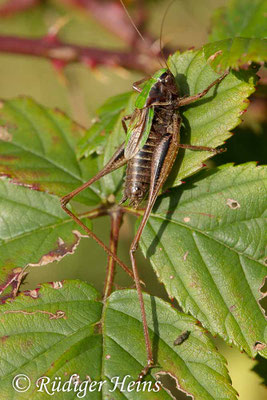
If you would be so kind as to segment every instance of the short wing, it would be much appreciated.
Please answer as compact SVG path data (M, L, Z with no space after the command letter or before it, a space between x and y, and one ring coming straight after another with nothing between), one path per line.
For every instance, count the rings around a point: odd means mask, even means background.
M150 132L154 115L154 107L148 107L150 108L135 109L131 119L128 127L126 140L125 147L125 152L124 154L126 159L130 159L134 157L137 153L144 145L146 142Z

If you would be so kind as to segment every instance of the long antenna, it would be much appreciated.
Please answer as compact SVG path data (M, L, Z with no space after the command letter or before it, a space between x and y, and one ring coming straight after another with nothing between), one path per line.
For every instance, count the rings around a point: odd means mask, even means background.
M120 0L120 2L122 6L123 7L126 14L134 28L142 40L146 43L146 41L138 28L135 23L133 19L129 13L123 1L124 0Z
M124 10L132 25L140 37L149 49L154 58L155 56L155 55L151 49L150 46L149 48L147 42L136 25L133 19L127 9L123 1L124 0L120 0L120 2ZM160 64L162 67L161 59L160 59L157 54L156 58L157 57ZM164 57L164 61L167 66L166 61ZM167 67L168 69L168 66Z
M167 66L167 61L164 55L163 50L162 42L163 28L166 17L169 10L172 5L176 0L172 0L168 5L164 13L161 24L160 33L160 52L161 56L165 63L168 69L169 69L168 64Z

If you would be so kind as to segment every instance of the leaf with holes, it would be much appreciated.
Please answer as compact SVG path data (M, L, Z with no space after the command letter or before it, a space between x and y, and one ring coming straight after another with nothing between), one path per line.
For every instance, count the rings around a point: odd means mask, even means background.
M209 38L211 42L225 39L238 37L253 38L267 38L267 28L266 21L267 5L266 0L230 0L227 7L221 8L215 11L212 22L212 30Z
M70 391L58 391L53 395L56 400L66 400L84 394L84 399L134 399L173 399L170 393L156 383L156 379L164 381L164 374L171 374L177 386L197 400L236 400L236 391L231 387L224 359L217 351L212 342L198 325L194 318L177 311L167 303L148 295L144 296L150 334L154 344L158 367L153 369L142 384L135 381L146 362L145 346L139 304L136 291L130 290L118 291L110 296L103 310L95 290L87 284L79 281L71 281L57 284L44 284L40 289L20 294L16 300L1 307L0 316L2 323L0 327L0 338L2 350L0 358L0 397L7 400L14 399L12 381L17 374L26 374L33 383L26 393L20 393L20 399L44 399L47 395L44 384L51 394L52 382L61 379L61 384L70 381ZM191 333L182 344L175 346L174 341L185 329ZM117 384L124 379L124 387ZM46 376L43 384L39 377ZM99 324L100 319L102 323L102 335Z
M246 64L251 64L252 62L261 63L267 62L267 39L249 38L243 38L237 37L233 39L227 39L206 44L204 47L205 56L207 60L217 72L223 71L229 67L237 69L242 66Z
M66 194L86 181L97 172L98 168L96 157L90 157L79 162L75 152L76 144L85 133L84 129L57 110L52 110L40 105L28 98L11 99L1 103L0 112L0 125L5 134L0 136L0 175L10 177L14 181L31 187L34 189L44 191L61 196ZM101 195L100 185L97 183L78 195L77 200L90 205L99 204Z
M2 301L11 294L16 289L24 267L30 264L38 266L47 264L53 261L59 260L66 255L73 253L79 242L81 237L84 232L80 232L81 229L61 208L57 197L44 193L10 183L5 177L0 180L0 267L0 295L2 295ZM86 220L86 224L90 227L90 221Z
M267 275L265 248L266 242L266 211L267 197L266 182L267 178L266 167L256 167L253 163L234 167L230 165L203 174L190 181L181 189L172 190L169 194L161 197L156 205L153 213L150 217L141 239L141 246L145 256L149 258L158 277L163 282L170 297L175 297L185 312L191 312L213 335L218 334L229 343L233 343L246 351L248 355L254 356L258 353L267 358L267 325L263 310L258 301L265 295L260 291Z

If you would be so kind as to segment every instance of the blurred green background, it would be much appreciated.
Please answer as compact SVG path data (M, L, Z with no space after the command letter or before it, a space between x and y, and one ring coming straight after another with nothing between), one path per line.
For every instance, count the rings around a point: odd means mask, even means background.
M109 69L103 67L93 71L80 64L71 64L64 69L64 78L57 73L49 61L28 56L8 55L0 54L0 97L6 99L21 95L31 96L39 102L47 106L60 108L77 121L88 128L96 110L108 97L131 89L131 84L143 76L117 68ZM111 48L123 48L124 44L102 27L90 16L72 9L65 8L56 1L45 1L35 8L7 18L0 18L0 34L33 37L40 37L46 34L48 30L61 16L68 15L68 22L60 31L61 40L88 46ZM226 4L226 0L176 0L167 16L164 28L164 38L174 49L196 47L206 43L210 26L210 17L215 9ZM34 288L37 284L42 282L76 278L88 281L101 291L105 277L106 256L100 247L89 239L82 239L75 254L64 258L61 262L50 264L41 268L32 268L22 289ZM227 359L230 373L235 389L240 393L240 400L262 400L267 398L267 391L260 383L260 378L250 370L255 364L253 360L226 345L217 338L216 343ZM266 144L260 118L254 120L250 111L244 129L239 129L237 135L231 140L234 142L226 159L217 158L218 163L229 161L243 162L250 160L262 161L266 155L264 148ZM147 291L167 299L163 286L158 283L152 269L139 252L138 263L141 277L147 284ZM168 2L162 1L150 1L148 27L155 37L159 36L161 21ZM120 236L119 256L128 264L128 248L133 235L134 218L126 217L123 223ZM108 225L109 221L107 217L93 221L94 231L107 243L109 239ZM134 285L124 273L118 270L116 282L121 287ZM239 142L235 144L242 135L240 152ZM1 6L6 0L0 0ZM187 397L181 394L181 399Z

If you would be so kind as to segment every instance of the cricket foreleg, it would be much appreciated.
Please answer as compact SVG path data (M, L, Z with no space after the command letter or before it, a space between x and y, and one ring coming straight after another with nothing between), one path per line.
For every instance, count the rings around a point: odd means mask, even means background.
M165 181L172 166L177 153L177 140L176 135L168 134L162 138L162 139L155 150L152 160L151 174L149 196L147 205L141 222L130 248L130 255L135 282L140 304L144 333L145 342L147 354L147 364L140 374L138 379L140 380L147 374L149 370L154 364L153 354L148 328L144 303L140 282L135 256L135 253L138 247L141 235L146 224L160 189Z
M145 78L141 78L143 79L137 81L133 83L132 88L136 91L140 93L141 91L142 93L142 90L138 85L142 84L144 82L150 78L146 77Z
M196 95L190 96L183 98L178 99L178 103L177 105L178 107L187 105L201 98L207 94L210 89L214 86L219 83L228 75L229 71L226 71L225 73L213 82L204 90Z

